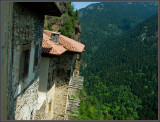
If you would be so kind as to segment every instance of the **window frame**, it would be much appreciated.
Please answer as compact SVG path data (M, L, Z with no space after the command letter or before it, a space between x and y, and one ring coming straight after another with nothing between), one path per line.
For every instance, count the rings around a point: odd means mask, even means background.
M52 69L51 77L51 81L52 83L55 77L55 68Z
M40 44L38 43L39 44L35 44L34 49L34 60L33 71L36 71L39 67L39 58L38 58L40 54L39 47L40 49ZM37 53L37 64L35 66L36 55ZM38 46L38 52L36 49ZM36 51L37 51L37 52L36 53Z
M31 48L31 44L29 43L25 43L21 44L21 50L20 54L20 58L19 62L20 60L19 67L19 81L23 81L28 77L29 73L30 60ZM28 67L27 72L24 76L22 76L21 69L22 63L21 65L23 53L24 52L28 50L29 51L28 54L29 52L28 57L28 65L27 63ZM24 65L25 65L25 64L24 63Z

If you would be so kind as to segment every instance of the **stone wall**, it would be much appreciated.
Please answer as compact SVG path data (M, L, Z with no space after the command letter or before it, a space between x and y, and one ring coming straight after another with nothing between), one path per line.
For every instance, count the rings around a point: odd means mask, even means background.
M39 80L39 66L41 56L40 51L41 53L41 47L43 31L44 20L44 16L37 13L24 7L19 3L13 3L13 28L12 39L11 46L12 44L12 49L9 55L11 56L10 71L8 78L9 77L10 78L8 82L7 90L8 102L9 100L8 106L7 119L30 119L30 115L31 111L34 115L34 111L31 110L35 110L37 99L37 92ZM28 43L31 45L30 50L29 67L29 71L27 77L26 76L22 82L19 78L20 58L22 50L22 45ZM37 66L34 70L34 61L35 47L38 43L39 47L39 52L38 57L39 55L38 64L38 68ZM22 108L17 106L23 106ZM24 110L26 114L24 115Z
M11 72L8 71L10 71L11 57L12 51L11 53L12 47L11 43L12 37L12 21L13 17L12 19L13 7L13 3L11 2L1 2L2 6L1 5L2 9L1 8L2 16L1 20L2 24L2 34L1 32L2 38L2 81L1 79L2 87L2 97L1 95L2 99L2 107L1 105L2 109L1 108L2 112L2 120L6 120L7 118L7 102L8 104L7 95L7 85L9 78L9 76Z
M46 99L47 97L46 102L46 109L45 110L46 120L52 120L54 115L53 109L54 103L55 87L55 84L54 84L47 93L47 95Z
M69 85L69 81L70 82L73 75L75 64L76 58L76 54L72 54L66 53L59 56L52 56L48 57L49 64L47 65L50 65L45 67L48 67L48 76L46 82L48 82L47 85L46 97L44 101L39 110L37 110L36 115L36 119L40 119L41 120L46 119L44 120L49 120L53 119L54 115L53 107L54 107L56 102L55 101L55 95L56 91L55 90L58 86L60 83L62 87L64 85ZM64 106L67 106L67 102L66 100ZM42 63L41 66L43 66L45 62ZM42 57L42 59L46 58L47 57ZM67 97L67 93L66 91L66 95ZM39 111L43 109L43 111ZM41 91L40 91L38 92L43 92ZM58 106L57 104L56 107ZM53 72L54 70L54 74ZM61 105L60 107L62 107ZM65 109L64 110L65 112Z
M48 87L47 85L48 91L56 82L64 84L62 83L69 83L70 79L73 75L74 70L75 68L76 54L72 54L66 53L59 56L55 57L50 57L50 60L48 72ZM54 79L55 80L51 81L52 76L52 72L54 69Z
M53 112L54 101L55 89L55 85L54 85L49 89L50 90L46 92L46 98L43 102L43 103L40 107L36 112L35 118L33 119L38 120L52 120L54 115Z
M34 119L35 114L36 110L36 107L38 103L37 101L38 97L38 89L39 83L39 79L40 78L36 79L32 85L29 85L29 86L23 94L18 97L17 98L16 102L14 103L16 104L15 107L16 105L15 118L17 120L27 120ZM31 117L32 115L32 119Z
M57 70L57 78L58 76L57 82L61 82L69 84L69 82L72 76L73 76L73 72L75 67L76 54L70 54L66 53L62 55L61 55L59 59L57 67L58 67Z
M58 57L50 57L49 65L48 72L48 78L47 83L48 81L47 89L49 90L55 83L57 79L57 69ZM53 75L52 73L53 73L54 70L54 76L53 81L51 80Z
M55 84L57 80L57 66L58 58L56 57L50 57L50 59L48 71L48 81L47 79L48 83L47 88L48 90L46 96L47 96L46 99L46 107L45 112L46 118L47 120L51 120L53 117L53 106L54 100L55 88Z

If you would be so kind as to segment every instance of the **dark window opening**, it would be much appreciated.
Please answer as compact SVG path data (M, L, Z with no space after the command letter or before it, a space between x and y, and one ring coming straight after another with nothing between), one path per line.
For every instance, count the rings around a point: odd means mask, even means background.
M70 77L71 70L67 70L67 76Z
M54 76L54 70L52 71L51 82L53 82Z
M34 67L35 69L38 65L38 61L39 49L39 45L36 45L34 58Z
M53 86L54 82L53 83L54 75L54 69L53 69L50 75L50 79L48 81L48 90Z
M23 50L21 54L20 65L20 79L21 79L27 76L29 69L29 65L30 51L30 46L28 45L23 45Z

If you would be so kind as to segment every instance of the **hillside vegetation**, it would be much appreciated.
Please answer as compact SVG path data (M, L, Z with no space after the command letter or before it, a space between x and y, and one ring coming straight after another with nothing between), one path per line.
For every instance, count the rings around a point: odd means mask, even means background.
M143 119L141 120L150 119L158 119L158 18L157 14L158 10L158 7L156 3L112 3L105 2L107 3L99 3L92 5L80 10L80 19L82 31L81 38L82 43L86 45L85 52L82 57L81 75L85 76L84 89L81 93L81 102L79 111L80 113L76 119L81 120L132 120Z
M74 11L74 7L72 6L70 2L66 2L66 8L68 9L64 10L64 11L61 17L49 16L45 16L45 18L44 29L52 31L56 31L61 32L61 34L71 38L77 41L80 41L80 24L78 18L78 13L79 15L78 11Z

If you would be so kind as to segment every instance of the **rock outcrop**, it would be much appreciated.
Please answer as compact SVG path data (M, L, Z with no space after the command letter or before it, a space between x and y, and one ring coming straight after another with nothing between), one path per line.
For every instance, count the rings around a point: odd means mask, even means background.
M66 25L66 23L71 17L72 16L68 15L68 9L65 9L69 7L71 3L70 2L64 3L58 2L60 3L56 2L60 5L60 8L63 13L61 17L47 16L49 15L45 16L45 19L44 28L49 30L54 31L61 32L61 28L65 25ZM75 22L74 23L72 28L73 30L71 35L69 36L67 36L75 40L80 42L80 34L81 32L80 23L78 19L73 21ZM62 34L66 36L68 35ZM62 4L64 5L61 5Z

